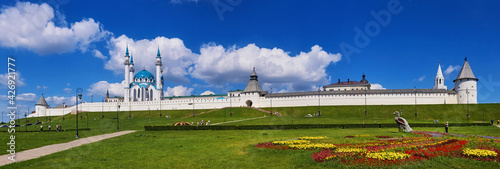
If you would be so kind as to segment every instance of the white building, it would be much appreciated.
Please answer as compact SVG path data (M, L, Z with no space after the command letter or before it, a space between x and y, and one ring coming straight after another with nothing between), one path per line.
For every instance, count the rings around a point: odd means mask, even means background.
M286 107L309 106L364 105L401 105L424 104L458 104L477 103L477 80L473 74L470 66L466 58L458 77L454 81L455 85L452 89L448 90L444 83L444 78L439 64L438 69L434 82L434 86L430 89L370 89L371 85L366 79L364 73L360 82L348 80L344 82L339 81L333 84L323 86L323 90L319 91L280 93L269 93L261 88L255 68L253 70L250 76L250 80L244 90L235 90L223 95L193 96L185 96L163 97L163 88L162 65L159 50L158 51L156 62L156 77L147 71L143 70L133 76L133 57L129 57L127 46L125 66L125 80L128 85L125 89L123 100L118 99L112 102L90 103L83 103L78 106L78 111L91 111L89 112L112 111L162 110L199 109L212 109L228 107ZM49 111L52 116L57 115L63 115L71 112L75 112L75 106L50 108L42 95L39 102L36 105L36 113L29 116L47 116L46 111Z

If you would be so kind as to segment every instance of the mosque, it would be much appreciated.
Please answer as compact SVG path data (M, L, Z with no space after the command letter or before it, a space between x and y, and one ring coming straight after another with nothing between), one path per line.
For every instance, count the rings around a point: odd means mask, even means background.
M244 90L234 90L222 95L203 95L181 96L164 97L163 87L164 83L161 57L159 49L155 61L156 70L155 75L145 70L140 71L134 75L134 69L133 56L129 55L128 46L125 53L124 71L126 84L123 97L110 98L108 93L105 102L84 103L78 104L78 111L88 112L117 111L164 110L214 109L228 107L254 107L258 108L273 107L324 106L355 105L402 105L425 104L477 104L477 81L466 58L459 74L454 81L454 88L449 89L444 84L444 77L439 63L433 87L429 89L372 89L364 73L360 81L355 81L348 79L344 81L339 80L335 83L324 86L318 91L279 93L272 93L262 90L255 67L251 72L249 81ZM63 115L76 112L76 106L59 105L55 107L50 107L42 95L35 107L36 111L30 117Z

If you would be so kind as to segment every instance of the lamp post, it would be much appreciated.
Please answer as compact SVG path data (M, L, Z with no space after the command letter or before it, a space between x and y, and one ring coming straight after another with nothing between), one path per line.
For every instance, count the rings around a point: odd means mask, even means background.
M483 110L483 123L484 121L484 116L485 110Z
M416 121L418 119L417 116L418 116L417 107L417 103L416 90L416 86L414 86L414 90L415 102L415 115Z
M82 94L83 90L82 88L77 88L76 93L77 97L75 98L76 100L76 106L75 104L76 108L76 137L74 138L79 138L78 131L78 100L82 98Z
M4 111L2 111L2 124L4 120L3 117Z
M27 113L25 113L25 124L26 122L25 127L25 132L27 132L27 125L28 127L27 123L28 125L27 117Z
M319 86L318 91L318 115L316 116L321 116L321 112L320 97L320 93L321 89Z
M225 109L225 115L224 120L226 123L226 119L227 109Z
M86 113L86 117L87 125L87 130L88 128L88 113Z
M232 114L232 95L234 94L230 93L229 97L230 101L230 111Z
M467 118L467 122L468 122L470 117L469 110L469 98L468 100L469 96L469 92L467 87L466 89L467 99L467 115L466 113Z
M292 120L292 125L293 123L293 108L291 108L291 112Z
M101 109L101 118L103 118L103 111L104 99L102 100Z
M365 89L365 112L364 110L365 116L365 120L367 117L367 89Z
M119 118L118 114L120 107L119 103L117 103L118 107L117 105L117 131L119 131Z
M271 117L273 113L271 112L273 112L272 107L272 97L270 97L270 105L271 109L270 114ZM272 94L272 87L270 90L270 94Z

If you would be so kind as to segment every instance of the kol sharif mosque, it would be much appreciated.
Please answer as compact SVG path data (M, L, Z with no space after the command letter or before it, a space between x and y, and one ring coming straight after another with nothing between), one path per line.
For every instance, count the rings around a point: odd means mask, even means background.
M133 56L129 55L128 46L124 58L125 88L123 97L110 98L108 93L105 102L84 103L78 104L78 111L87 112L116 111L165 110L198 109L214 109L228 107L291 107L324 105L328 106L351 105L402 105L425 104L477 104L477 81L466 58L460 72L454 82L454 86L450 90L444 84L444 77L439 64L433 87L429 89L373 89L363 73L361 81L354 81L349 79L324 86L320 91L293 92L287 93L271 93L262 90L255 68L251 72L249 81L244 90L236 90L230 91L226 94L217 95L183 96L164 97L163 87L164 83L162 61L159 48L155 61L156 71L154 76L150 71L143 70L134 75L134 67ZM29 117L52 116L62 115L75 112L75 106L59 105L50 108L42 94L36 106L36 112L32 113Z

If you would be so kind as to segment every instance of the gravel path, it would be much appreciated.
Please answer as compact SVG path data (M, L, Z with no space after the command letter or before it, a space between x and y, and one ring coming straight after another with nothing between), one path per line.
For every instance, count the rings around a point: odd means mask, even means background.
M42 147L32 149L20 152L16 152L15 157L15 162L7 158L11 155L9 154L0 156L0 166L6 165L11 163L23 161L33 159L54 153L66 150L72 148L91 143L114 137L115 137L134 132L136 132L132 130L122 131L113 133L105 134L78 139L70 142L50 145Z
M261 116L263 117L258 117L254 118L244 119L231 121L223 122L211 124L209 125L215 125L229 123L237 122L249 120L258 119L267 117L269 116Z

